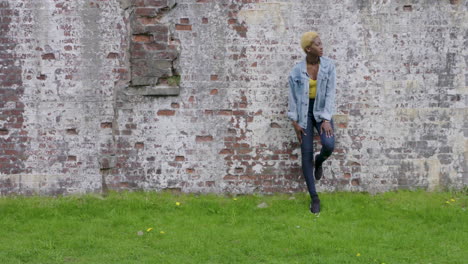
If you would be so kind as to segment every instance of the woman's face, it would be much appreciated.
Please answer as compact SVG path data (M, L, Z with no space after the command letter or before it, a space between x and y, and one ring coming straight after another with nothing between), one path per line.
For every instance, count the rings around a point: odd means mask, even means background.
M305 48L306 54L308 55L319 56L323 56L323 48L322 43L320 39L320 37L315 37L317 38L314 38L310 45Z

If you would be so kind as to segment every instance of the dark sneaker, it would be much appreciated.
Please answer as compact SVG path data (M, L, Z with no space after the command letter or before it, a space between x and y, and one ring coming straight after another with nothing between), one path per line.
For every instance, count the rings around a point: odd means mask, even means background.
M315 157L314 162L315 166L314 175L316 181L317 179L317 181L321 179L323 175L323 170L322 163L320 166L316 166L317 162L317 158L319 154L318 153Z
M321 179L323 175L323 167L321 166L317 167L315 167L314 175L316 180L317 180L317 181Z
M310 205L310 211L315 214L316 214L320 212L320 200L316 199L318 200L313 200Z

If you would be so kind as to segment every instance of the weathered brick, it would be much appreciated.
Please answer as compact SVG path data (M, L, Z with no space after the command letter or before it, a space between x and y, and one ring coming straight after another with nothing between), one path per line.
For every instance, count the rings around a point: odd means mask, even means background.
M158 9L157 8L147 7L139 7L135 9L135 14L139 16L151 17L155 17L157 15L158 11Z
M435 13L424 0L419 5L389 1L372 5L385 16L368 13L368 4L345 3L322 10L322 18L310 17L311 3L304 0L275 3L253 0L242 0L223 3L207 0L178 2L177 6L167 6L175 2L151 0L89 2L84 9L77 1L46 3L12 0L0 2L0 79L0 149L1 195L21 189L22 193L93 192L106 189L168 189L186 192L273 192L306 191L301 169L300 148L287 115L288 74L295 63L304 58L298 43L301 33L315 28L320 29L325 55L335 60L337 75L337 87L335 124L336 146L333 154L325 164L325 178L318 187L319 191L332 189L375 192L412 187L434 189L438 184L459 188L466 185L463 156L466 136L466 74L463 70L466 60L463 56L467 37L460 25L467 7L459 1L441 1ZM144 95L145 91L168 84L171 77L180 87L180 96ZM53 18L37 19L29 11L42 8L55 10ZM32 172L52 176L40 187L31 184ZM74 21L78 17L91 17L100 23L98 28ZM39 45L30 33L32 23L38 32L48 32ZM319 136L315 134L315 151L320 150ZM13 173L21 174L22 183L9 176ZM410 19L400 16L416 12ZM284 15L286 4L289 14Z
M189 24L190 23L190 19L188 18L180 18L180 23L183 24Z
M78 135L78 132L76 128L70 128L72 129L68 129L66 130L67 134L72 135Z
M196 136L196 140L194 141L199 142L209 142L213 141L213 137L210 135L199 135L201 136Z
M104 122L102 123L101 124L101 128L112 128L112 122Z
M43 60L55 60L55 54L53 53L45 53L47 54L43 54L42 57Z
M166 109L167 110L159 110L157 113L158 116L173 116L175 115L175 111L174 110L170 110Z
M133 41L138 42L151 42L152 40L152 39L151 35L137 34L139 35L133 35Z
M176 24L175 27L176 30L183 31L191 31L192 29L192 25L186 25L180 24Z

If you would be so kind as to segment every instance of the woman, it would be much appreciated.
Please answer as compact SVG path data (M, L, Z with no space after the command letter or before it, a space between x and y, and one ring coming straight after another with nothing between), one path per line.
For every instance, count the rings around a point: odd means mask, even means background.
M315 184L315 180L319 180L323 175L322 163L333 153L335 143L334 128L332 117L334 106L336 77L335 66L331 59L322 56L323 52L322 43L317 32L305 32L301 39L301 46L306 55L305 59L295 65L292 70L289 76L289 93L288 116L291 120L298 139L301 145L302 163L302 169L311 198L310 211L314 213L320 213L320 200L316 191ZM320 153L314 159L313 154L313 148L314 126L319 134L322 146Z

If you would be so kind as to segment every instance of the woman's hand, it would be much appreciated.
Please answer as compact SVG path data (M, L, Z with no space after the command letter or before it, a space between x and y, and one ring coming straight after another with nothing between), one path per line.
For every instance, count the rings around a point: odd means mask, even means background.
M298 139L299 143L302 144L302 134L306 135L305 131L302 127L301 128L297 122L293 121L292 123Z
M324 131L326 135L326 137L330 137L333 136L333 129L330 122L328 121L323 121L320 129L320 131L321 135Z

